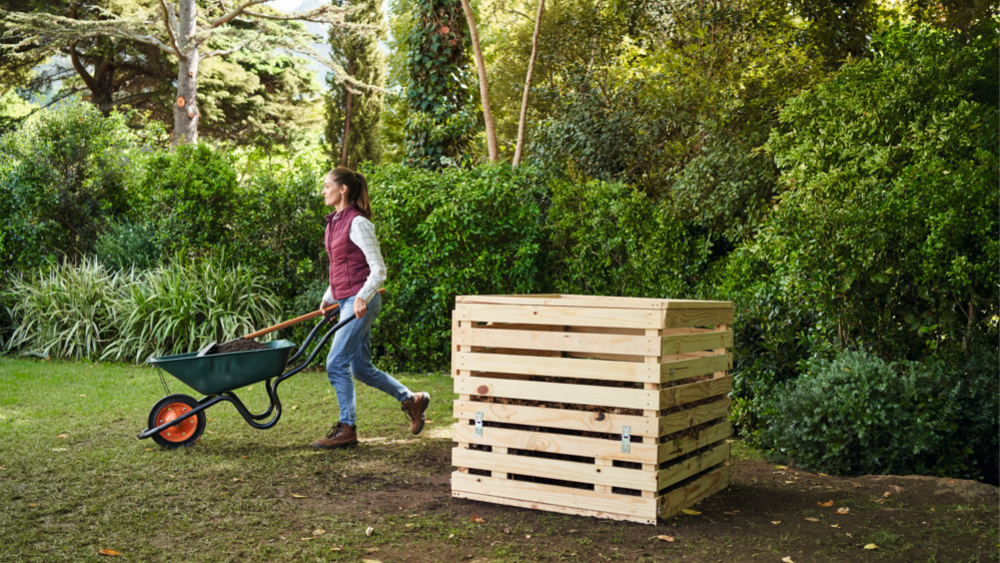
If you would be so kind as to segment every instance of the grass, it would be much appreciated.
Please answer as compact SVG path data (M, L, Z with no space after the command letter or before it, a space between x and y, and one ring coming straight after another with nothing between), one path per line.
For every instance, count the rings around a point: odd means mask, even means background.
M394 515L379 518L379 533L365 537L366 521L328 510L323 500L332 493L370 494L386 486L386 478L419 479L429 473L420 462L429 447L448 450L451 438L412 440L406 418L392 398L366 386L358 385L359 435L363 440L377 438L354 450L314 453L308 445L327 431L339 412L324 373L307 371L283 383L280 394L287 409L278 425L269 431L253 430L228 404L209 409L206 432L196 447L165 451L149 440L136 440L152 406L164 392L153 370L134 366L70 362L0 359L0 490L6 508L0 512L0 561L96 560L99 549L113 549L137 561L161 560L168 547L173 561L219 561L221 554L240 553L240 559L262 560L309 553L325 559L357 557L396 538L389 530L407 530L405 523L419 524L420 535L443 538L464 533L465 527L442 527L443 522L425 522ZM429 391L433 398L426 435L451 425L451 380L444 375L400 376L411 389ZM242 393L256 412L266 405L262 388ZM301 541L317 528L327 531L315 540ZM185 392L182 384L173 380L171 392ZM380 450L377 456L366 456L362 450Z

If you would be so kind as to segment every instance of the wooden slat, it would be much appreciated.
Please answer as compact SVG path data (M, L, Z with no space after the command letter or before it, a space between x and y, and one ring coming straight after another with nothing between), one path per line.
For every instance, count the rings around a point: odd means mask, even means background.
M670 460L713 443L718 442L727 438L731 435L731 426L728 420L727 420L700 431L697 437L691 436L659 444L658 462L662 463Z
M656 472L609 466L599 466L595 464L516 455L505 455L477 450L453 448L452 465L459 467L463 467L536 477L641 490L646 491L658 491Z
M609 309L578 307L560 307L474 304L459 304L455 311L456 318L463 321L540 324L545 325L587 326L631 328L662 328L664 311L641 309Z
M661 400L659 395L667 391L655 391L587 385L512 380L457 376L454 380L454 389L456 393L482 396L611 407L635 409L660 409ZM699 383L670 389L677 390L690 387L685 393L675 394L675 400L682 400L689 396L694 397L706 392L694 387Z
M660 383L667 383L727 370L732 368L732 354L722 354L697 357L685 357L684 353L661 359L664 363L660 363Z
M728 416L731 403L731 398L725 397L721 400L663 416L658 419L659 423L660 435L665 436L709 421Z
M721 443L702 454L694 456L657 472L657 479L658 491L728 460L730 456L730 443Z
M572 507L583 507L592 510L640 517L655 518L656 499L648 499L626 495L600 493L587 490L562 487L509 479L499 480L488 477L452 472L452 494L461 492L499 497L507 499Z
M453 332L453 344L501 348L573 352L590 352L629 355L661 355L659 339L644 336L555 332L532 330L507 330L496 328L463 327ZM718 346L709 346L701 349L714 348ZM712 342L720 340L716 338Z
M733 310L730 306L729 308L707 308L671 309L667 310L663 328L692 327L703 327L714 326L722 324L732 324L733 320Z
M457 400L454 403L454 417L460 419L474 419L477 412L482 412L484 421L589 432L620 434L623 426L631 426L632 435L652 438L659 437L658 419L635 416L513 405Z
M732 390L732 377L727 375L718 375L710 380L664 388L659 392L661 409L688 403L727 393Z
M621 441L541 432L533 432L524 430L490 427L484 428L481 438L476 436L474 426L465 421L452 425L453 440L475 444L543 452L563 454L642 463L660 463L659 457L660 443L631 443L629 453L621 452Z
M669 355L702 350L709 350L719 348L731 348L733 344L733 331L718 331L668 335L662 336L661 355Z
M544 503L525 501L453 490L452 497L465 499L543 511L621 521L625 521L656 525L656 518L647 516L642 517L576 507L577 506L562 506Z
M730 301L687 300L679 299L667 299L666 304L667 310L688 309L732 309L734 304Z
M580 307L615 309L663 309L667 307L668 300L658 299L557 294L528 294L526 295L484 295L456 296L456 304L482 304L532 306Z
M701 500L724 489L729 484L730 468L727 464L707 474L694 482L670 492L657 498L659 518L668 518Z
M566 377L612 381L639 382L659 382L661 378L660 366L641 363L619 362L566 358L535 357L479 353L458 353L453 354L453 365L459 370L543 376ZM683 370L690 370L689 365L709 364L702 359L680 361L676 363Z

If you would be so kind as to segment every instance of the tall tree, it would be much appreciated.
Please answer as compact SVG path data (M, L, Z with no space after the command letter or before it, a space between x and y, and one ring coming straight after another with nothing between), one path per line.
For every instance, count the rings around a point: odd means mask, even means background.
M409 50L407 64L409 83L407 93L409 111L406 123L407 160L410 164L433 169L451 164L461 164L469 160L466 149L475 127L475 119L468 110L469 95L465 81L467 71L466 54L467 38L465 22L460 0L421 0L415 4L416 14L408 40Z
M523 147L524 134L526 123L527 109L532 75L538 50L538 41L544 7L544 0L539 0L538 11L536 17L532 39L532 49L525 81L520 114L515 152L512 163L514 167L520 163Z
M479 81L479 85L488 147L488 154L490 162L496 162L498 158L498 153L495 124L491 109L488 88L488 81L485 62L477 31L474 14L468 0L461 0L463 9L469 29L471 42L473 46Z
M328 78L330 88L325 104L326 114L325 137L329 146L331 159L340 162L341 166L355 168L364 161L379 162L381 157L380 125L384 96L381 90L360 91L338 81L334 75ZM358 81L383 88L386 80L386 59L377 41L384 36L384 16L380 0L367 0L356 4L359 10L348 17L348 21L380 27L379 35L331 30L330 39L334 59L345 68L348 74ZM345 0L333 0L339 4Z
M255 8L268 0L247 0L232 8L225 1L202 2L202 6L195 0L160 0L155 7L142 4L128 6L130 10L117 13L96 5L89 10L97 17L89 19L38 12L8 12L1 25L18 33L20 41L2 47L16 58L38 57L52 54L79 41L106 38L123 39L154 47L177 59L176 92L173 104L173 143L196 142L201 112L197 95L200 63L213 57L228 57L242 51L267 51L281 49L310 56L324 64L340 79L357 87L368 87L347 74L342 67L310 47L318 38L290 22L307 21L330 24L340 28L371 32L373 27L344 21L355 8L325 5L310 11L283 15L265 7Z

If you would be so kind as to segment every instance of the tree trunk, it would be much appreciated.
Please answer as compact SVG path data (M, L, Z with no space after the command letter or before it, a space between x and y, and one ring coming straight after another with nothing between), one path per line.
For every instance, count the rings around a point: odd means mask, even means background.
M498 158L498 152L494 118L490 106L488 90L488 83L483 55L471 7L468 0L462 0L462 5L468 24L471 39L474 50L480 85L480 91L486 130L489 158L490 162L496 162Z
M345 121L344 132L342 140L342 152L340 165L343 167L348 167L348 148L351 122L352 102L352 92L345 86L346 93L345 112ZM353 61L348 60L348 75L353 76Z
M181 0L179 8L177 38L178 45L183 56L178 62L177 95L174 107L174 130L172 136L172 145L177 146L185 142L190 143L197 142L198 123L200 116L197 105L197 81L200 56L197 43L190 39L196 33L197 9L195 0Z
M539 0L539 5L534 28L532 43L532 50L524 86L515 153L513 158L512 165L516 167L519 163L522 155L524 134L526 123L526 115L527 111L529 94L534 64L536 59L538 47L538 39L540 30L540 26L544 8L544 0Z

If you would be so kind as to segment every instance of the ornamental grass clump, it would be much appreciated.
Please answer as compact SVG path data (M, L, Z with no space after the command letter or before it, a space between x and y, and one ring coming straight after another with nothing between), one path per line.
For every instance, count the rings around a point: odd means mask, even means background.
M280 315L278 299L265 287L263 277L241 265L227 266L223 257L201 260L179 260L141 274L132 273L130 282L125 285L118 303L119 337L102 355L102 359L141 361L149 357L195 351L212 341L221 342L236 338L277 322Z
M68 262L13 278L8 295L13 304L10 313L15 328L6 349L20 349L35 355L77 358L93 357L117 337L116 313L121 309L116 306L125 281L125 276L110 272L95 259L87 259L76 265Z

